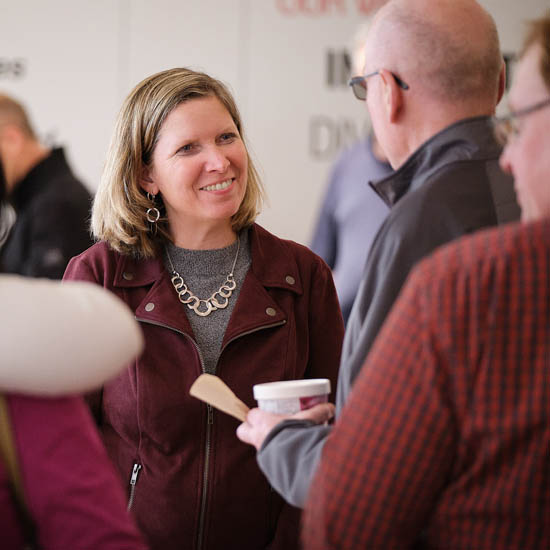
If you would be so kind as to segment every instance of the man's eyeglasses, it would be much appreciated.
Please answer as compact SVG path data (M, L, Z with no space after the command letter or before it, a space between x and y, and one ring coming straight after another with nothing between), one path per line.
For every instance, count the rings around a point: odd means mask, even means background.
M545 107L550 106L550 98L547 99L525 108L512 112L506 116L493 118L494 133L497 140L500 144L504 146L516 137L518 136L520 130L519 125L519 119L520 119Z
M356 98L362 101L366 99L367 91L367 82L366 82L368 78L380 74L380 71L376 71L363 76L352 77L348 84L349 84L352 88L354 94ZM391 73L396 82L403 90L409 90L409 85L402 81L398 76L393 73Z

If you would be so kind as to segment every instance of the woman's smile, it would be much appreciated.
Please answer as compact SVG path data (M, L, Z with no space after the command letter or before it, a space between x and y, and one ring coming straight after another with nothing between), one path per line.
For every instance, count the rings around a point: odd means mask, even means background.
M224 191L229 188L232 184L234 180L234 178L230 178L218 183L210 184L206 186L200 188L201 191Z

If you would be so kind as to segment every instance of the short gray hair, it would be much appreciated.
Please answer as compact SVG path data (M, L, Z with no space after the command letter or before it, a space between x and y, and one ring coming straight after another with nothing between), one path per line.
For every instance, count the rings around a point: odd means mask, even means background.
M423 86L435 97L444 100L462 100L473 95L485 97L490 95L496 98L498 93L499 77L503 62L496 24L490 14L479 6L483 22L483 36L476 36L475 45L464 34L451 32L443 25L435 22L428 16L402 2L390 2L386 7L386 16L377 31L377 38L383 42L393 40L397 35L402 48L408 48L410 55L406 55L407 67L399 67L399 59L395 60L398 65L395 69L410 73L414 72L422 81Z

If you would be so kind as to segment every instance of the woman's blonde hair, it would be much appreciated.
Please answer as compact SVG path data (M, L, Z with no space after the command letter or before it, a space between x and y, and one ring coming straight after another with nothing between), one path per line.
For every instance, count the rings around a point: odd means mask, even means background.
M224 84L206 74L185 68L175 68L157 73L141 81L132 91L126 99L117 118L100 184L93 203L91 227L95 239L107 241L113 249L125 254L146 258L154 257L163 243L171 238L162 200L158 195L154 205L140 186L144 168L150 165L162 124L173 109L185 101L212 96L218 98L230 114L244 143L242 124L239 112L232 95ZM248 165L248 179L245 195L238 210L231 219L233 228L236 232L253 223L263 202L264 190L247 149ZM161 216L156 224L150 224L146 217L146 211L154 206L160 210Z

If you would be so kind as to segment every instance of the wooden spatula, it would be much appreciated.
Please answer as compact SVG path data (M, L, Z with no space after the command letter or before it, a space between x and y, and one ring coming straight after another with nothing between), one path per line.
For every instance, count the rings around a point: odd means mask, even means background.
M195 380L190 389L189 394L242 421L244 421L247 413L249 409L220 378L214 375L206 374L202 374Z

